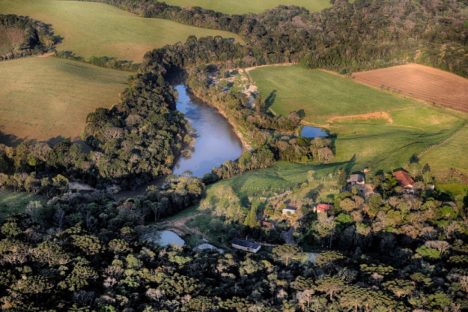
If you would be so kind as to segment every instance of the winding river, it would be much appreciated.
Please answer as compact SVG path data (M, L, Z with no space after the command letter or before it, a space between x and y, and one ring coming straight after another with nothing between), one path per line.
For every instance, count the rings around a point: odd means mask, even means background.
M177 110L183 113L190 123L196 134L194 147L192 153L189 157L181 157L176 164L174 169L174 173L179 175L189 171L194 176L200 177L210 172L213 167L219 166L228 160L235 160L242 154L243 148L241 142L226 119L215 109L194 99L188 94L187 89L184 85L176 85L176 89L178 93L177 106Z

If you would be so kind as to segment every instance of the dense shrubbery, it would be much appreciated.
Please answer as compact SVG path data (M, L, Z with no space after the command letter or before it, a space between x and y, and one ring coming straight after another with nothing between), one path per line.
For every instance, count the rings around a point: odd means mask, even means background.
M0 61L3 60L12 59L50 51L54 49L55 44L59 42L59 37L55 36L50 26L41 22L32 19L28 17L12 15L4 15L0 14L0 27L4 30L15 28L23 32L24 36L21 42L18 42L17 46L10 52L4 55L0 55Z
M111 68L121 70L134 72L138 70L140 64L136 64L131 61L123 60L119 60L113 57L101 56L103 57L94 57L86 58L79 56L75 55L72 51L56 51L55 55L58 57L78 61L84 62L98 66L107 68Z

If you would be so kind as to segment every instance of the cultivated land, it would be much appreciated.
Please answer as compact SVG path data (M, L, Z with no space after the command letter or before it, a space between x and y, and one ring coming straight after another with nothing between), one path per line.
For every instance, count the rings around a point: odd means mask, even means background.
M52 25L56 34L64 38L62 43L56 48L60 51L65 50L72 51L78 55L85 57L98 56L109 56L139 62L143 59L144 54L150 50L180 41L184 42L188 36L193 35L199 37L221 35L225 37L234 37L240 40L237 36L231 33L189 26L163 19L143 18L109 5L100 3L72 1L48 0L0 0L0 13L9 14L27 15L33 18Z
M18 47L23 43L25 34L23 30L16 27L12 27L0 26L0 55L4 55L11 52Z
M417 64L404 65L362 72L354 73L352 76L355 80L371 86L389 90L416 98L458 110L468 112L468 79L437 69Z
M311 11L319 11L330 6L331 4L329 0L253 0L249 1L229 0L218 1L220 0L165 0L166 3L183 7L190 7L197 6L225 13L234 14L257 13L282 5L295 5L304 7Z
M11 135L19 139L30 139L45 140L56 137L78 137L84 128L87 114L91 112L98 107L109 107L118 101L120 92L124 90L129 73L94 66L83 63L51 57L32 57L16 60L0 62L0 131L3 136ZM4 140L2 143L11 143Z
M336 161L340 162L352 160L355 169L362 169L368 166L374 169L392 169L406 163L413 154L418 155L431 148L431 152L424 156L424 160L442 168L455 167L468 174L468 168L461 156L466 149L465 145L459 145L459 141L455 140L458 152L449 152L446 157L451 161L441 161L438 157L436 151L444 147L443 142L451 142L452 135L460 135L462 140L466 136L463 132L459 133L466 121L466 116L462 113L457 113L378 90L356 83L351 80L318 70L308 70L298 66L282 67L261 67L250 72L264 99L271 95L274 100L271 108L275 113L284 114L302 109L305 113L305 122L327 128L338 135L336 142Z

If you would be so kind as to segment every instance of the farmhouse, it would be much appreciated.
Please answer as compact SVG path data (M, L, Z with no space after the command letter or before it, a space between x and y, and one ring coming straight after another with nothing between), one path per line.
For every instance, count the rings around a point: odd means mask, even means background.
M261 246L261 245L253 241L237 239L234 239L232 242L232 246L233 248L249 252L256 253L260 250Z
M321 204L317 204L314 208L314 212L319 213L325 213L329 210L333 208L333 205L325 203L319 203Z
M413 189L414 185L414 181L412 177L409 174L409 173L404 170L399 170L394 172L393 171L393 175L398 182L400 186L406 189Z
M282 210L282 214L285 215L292 215L296 214L297 210L296 208L292 207L287 207L283 209Z
M353 174L348 178L347 183L352 186L357 185L364 185L365 183L365 179L364 175L363 175L359 173L355 173L357 174Z

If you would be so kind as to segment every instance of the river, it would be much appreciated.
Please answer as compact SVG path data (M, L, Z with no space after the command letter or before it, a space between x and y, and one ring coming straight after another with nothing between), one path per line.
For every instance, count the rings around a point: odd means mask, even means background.
M174 169L174 173L179 175L185 172L190 171L193 176L200 177L210 172L213 167L217 167L229 160L236 160L241 155L243 150L242 143L234 132L232 127L222 115L215 109L191 97L184 85L178 85L174 87L178 91L177 110L183 113L195 131L196 135L192 153L189 157L182 157L178 160Z

